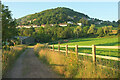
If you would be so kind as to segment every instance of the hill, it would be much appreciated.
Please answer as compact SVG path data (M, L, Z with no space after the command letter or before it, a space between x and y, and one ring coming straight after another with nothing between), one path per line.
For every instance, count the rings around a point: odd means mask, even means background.
M89 16L79 12L77 12L71 9L63 7L57 7L59 8L52 9L48 9L41 12L29 15L23 17L18 19L17 22L22 25L27 25L32 24L36 25L47 24L55 24L64 23L70 21L74 22L78 22L81 18L87 19L91 18Z

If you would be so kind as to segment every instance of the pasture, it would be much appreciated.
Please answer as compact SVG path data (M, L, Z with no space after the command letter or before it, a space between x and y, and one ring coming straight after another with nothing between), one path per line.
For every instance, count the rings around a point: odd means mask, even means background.
M99 46L118 46L119 44L117 35L116 37L112 37L102 38L86 38L72 39L67 41L69 42L62 43L59 45L66 45L73 46L77 45L82 46L90 46L94 45ZM120 50L116 49L101 49L97 48L96 50L96 54L98 55L109 56L116 57L120 57L118 54L118 51ZM91 54L92 53L92 49L90 48L80 48L79 47L78 52L82 53L86 53ZM68 50L73 51L75 51L75 48L68 48ZM66 49L61 47L60 50L64 50ZM58 47L55 47L56 50ZM59 44L55 44L53 45L57 45Z

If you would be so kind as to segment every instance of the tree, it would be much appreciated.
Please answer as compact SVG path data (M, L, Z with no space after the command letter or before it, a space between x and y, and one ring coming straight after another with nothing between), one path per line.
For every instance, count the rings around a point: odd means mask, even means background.
M23 31L24 33L25 28L20 28L22 29L18 29L18 35L20 36L24 36Z
M104 33L102 28L100 28L97 30L97 34L100 36L98 37L102 37L104 34Z
M62 33L64 36L64 38L68 39L66 38L72 38L73 36L73 32L71 28L70 27L66 27Z
M83 33L82 28L81 26L77 26L77 27L74 31L75 34L77 38L82 37Z
M93 24L92 23L87 33L90 34L95 34L96 32L95 25Z
M88 20L86 20L83 18L82 18L78 21L84 25L88 25Z
M103 27L104 34L107 35L109 33L109 29L106 25L105 27Z
M33 29L31 28L28 29L26 28L23 33L24 36L32 36L33 32Z
M109 30L109 32L112 32L113 26L108 26Z
M84 37L87 37L87 33L89 29L89 26L85 26L84 28L83 26L83 33Z
M2 27L2 36L3 34L2 39L4 41L7 39L9 39L16 35L17 35L16 22L16 21L14 18L13 20L11 16L11 12L8 7L9 6L4 6L2 3L2 14L1 12L2 16L2 24L3 22Z

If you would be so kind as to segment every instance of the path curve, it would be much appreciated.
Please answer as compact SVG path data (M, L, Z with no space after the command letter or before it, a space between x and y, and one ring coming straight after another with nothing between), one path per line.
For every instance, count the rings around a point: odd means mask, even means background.
M19 57L11 70L9 71L8 72L5 78L61 78L51 70L48 66L44 64L36 57L34 53L33 48L27 48L29 49L25 49L27 50Z

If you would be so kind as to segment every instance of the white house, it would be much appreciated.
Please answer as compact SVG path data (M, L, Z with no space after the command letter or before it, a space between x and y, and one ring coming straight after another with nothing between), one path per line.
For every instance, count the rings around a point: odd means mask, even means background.
M60 22L59 26L64 26L62 27L67 26L67 24L61 23Z
M73 22L68 21L67 23L69 24L73 24Z
M23 26L26 28L31 28L31 26Z
M35 28L39 27L41 26L33 25L28 26L22 25L20 26L15 27L18 28L24 28L22 27L26 28L30 28L32 27Z
M41 27L45 27L47 25L43 24L42 23Z
M82 23L77 23L77 25L82 26Z
M41 26L34 25L31 27L36 28Z

